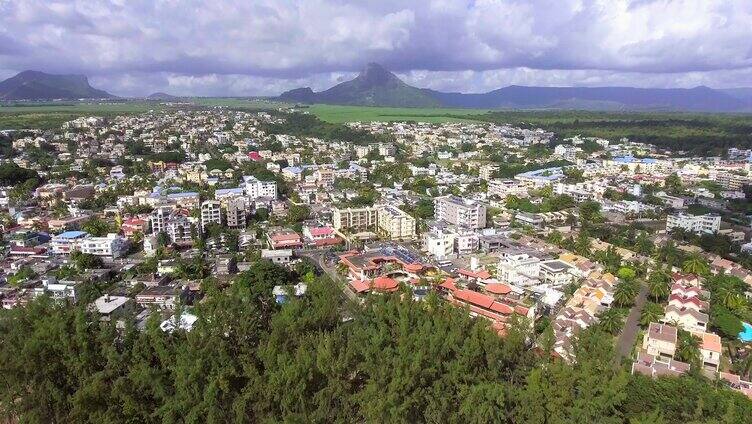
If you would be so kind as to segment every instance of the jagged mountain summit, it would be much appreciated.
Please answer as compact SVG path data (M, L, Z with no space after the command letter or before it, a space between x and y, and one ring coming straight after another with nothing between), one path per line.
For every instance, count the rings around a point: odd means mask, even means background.
M340 83L324 91L316 93L307 87L291 90L284 93L278 98L282 100L307 103L317 103L351 105L383 106L400 107L437 107L442 105L427 91L406 84L395 75L377 63L369 63L360 73L357 77L352 80Z

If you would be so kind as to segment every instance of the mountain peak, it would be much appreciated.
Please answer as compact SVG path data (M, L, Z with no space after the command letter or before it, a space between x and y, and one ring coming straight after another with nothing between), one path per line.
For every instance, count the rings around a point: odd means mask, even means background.
M356 79L361 81L370 86L374 86L383 85L390 82L401 81L398 77L379 64L371 62L367 64L363 70L360 73Z

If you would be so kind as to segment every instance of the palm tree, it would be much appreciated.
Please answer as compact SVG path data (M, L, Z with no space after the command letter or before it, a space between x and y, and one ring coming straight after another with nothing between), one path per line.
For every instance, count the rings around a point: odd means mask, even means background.
M670 266L674 266L678 262L680 255L680 253L676 247L675 243L671 240L668 240L664 245L657 249L654 254L654 258L658 262L662 261L666 263Z
M640 320L640 324L647 327L650 323L659 321L664 314L663 307L657 303L649 302L644 307L641 313Z
M654 245L648 236L646 232L640 231L635 240L635 244L634 246L638 253L645 255L651 255L654 250Z
M575 244L574 248L577 253L582 256L589 256L591 252L591 243L590 239L588 235L581 230L576 240L575 239Z
M657 270L650 274L648 281L648 285L650 293L653 298L657 302L661 299L667 297L670 291L670 287L668 282L668 278L664 278L666 274L661 270Z
M614 295L614 299L617 305L624 307L633 304L635 296L637 295L637 289L635 285L630 282L623 281L617 284L615 290Z
M679 334L676 352L676 355L679 360L692 364L696 363L700 361L700 339L694 336L690 333L684 330L679 329Z
M622 328L623 322L623 316L618 310L614 309L610 309L599 315L599 324L603 330L613 335L614 335Z
M692 253L684 262L682 267L684 272L700 275L706 275L709 271L709 266L706 260L701 256L697 253Z

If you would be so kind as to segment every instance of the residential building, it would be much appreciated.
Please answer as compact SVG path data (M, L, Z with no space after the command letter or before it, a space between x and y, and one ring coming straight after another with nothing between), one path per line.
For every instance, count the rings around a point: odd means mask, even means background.
M291 262L293 258L293 249L276 249L278 250L263 249L261 252L261 257L263 258L279 264L287 264Z
M436 198L434 201L436 219L461 227L474 228L485 228L486 224L486 206L476 201L465 199L457 196L450 195Z
M690 365L686 363L669 358L655 356L639 351L636 362L632 363L632 374L639 373L652 378L663 377L663 376L678 377L686 373L690 370Z
M212 224L212 223L220 225L222 224L222 219L221 202L214 200L205 200L201 205L201 222L202 230L205 232L208 225Z
M540 258L524 251L510 249L502 253L497 268L498 278L502 281L513 285L524 286L528 286L538 283L542 262Z
M704 368L711 371L716 372L719 370L720 362L722 354L722 348L721 339L717 334L701 331L694 331L690 333L700 340L699 348Z
M236 197L226 201L226 225L231 228L238 229L246 228L248 210L246 198Z
M394 240L403 240L415 238L416 233L416 220L405 212L394 206L390 205L381 205L378 209L378 230L387 237Z
M670 214L667 216L666 231L670 231L676 228L680 228L688 232L691 232L699 234L711 234L719 231L721 222L721 217L715 214L693 215L682 213L677 214Z
M136 303L145 308L149 308L153 305L159 308L164 309L172 310L184 296L185 292L182 287L174 286L155 286L145 288L142 292L138 293L135 298Z
M549 260L540 262L540 266L539 277L541 281L553 287L561 287L569 283L573 280L573 276L570 271L573 267L566 263L560 260Z
M670 305L665 308L665 315L662 322L675 324L688 331L706 331L709 320L709 318L707 314L699 312L691 308L680 308Z
M276 181L261 181L252 176L243 176L244 183L245 195L250 201L254 201L258 198L263 197L274 199L277 199L277 185Z
M348 208L339 208L335 207L332 211L332 218L333 226L336 230L341 231L345 230L353 232L359 232L371 230L375 230L378 224L378 209L374 207Z
M442 229L434 229L423 234L423 249L431 255L438 259L444 259L454 254L454 243L456 235L453 232Z
M104 237L89 237L82 240L80 245L80 249L82 253L103 257L115 258L119 258L126 255L130 246L130 244L127 239L117 234L111 233Z
M80 246L83 240L91 236L89 234L83 231L67 231L53 237L50 242L51 251L55 254L69 254L74 251L80 250Z
M678 337L678 331L676 327L666 324L656 323L654 322L649 324L648 332L644 335L642 348L649 354L656 357L673 358L676 352Z
M175 208L173 205L162 205L154 208L149 217L150 224L152 233L157 234L161 232L166 232L166 225L169 218L171 214Z
M187 244L192 242L192 225L187 215L189 214L184 210L175 210L170 215L166 221L165 230L172 242L178 244Z

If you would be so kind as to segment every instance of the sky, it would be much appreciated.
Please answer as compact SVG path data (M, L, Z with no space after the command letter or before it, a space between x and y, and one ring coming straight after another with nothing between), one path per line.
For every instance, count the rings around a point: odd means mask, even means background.
M309 86L318 91L352 77L369 62L379 62L412 85L446 91L484 92L508 85L581 86L691 87L704 85L716 88L752 87L752 0L317 0L112 0L106 1L0 0L0 79L28 69L54 73L86 74L94 86L122 96L137 96L159 91L177 95L224 96L276 95L287 89Z

